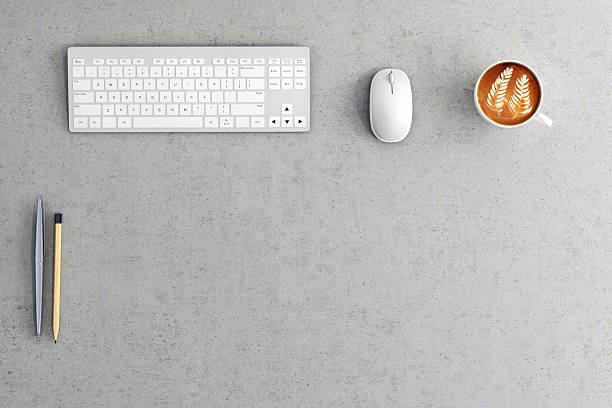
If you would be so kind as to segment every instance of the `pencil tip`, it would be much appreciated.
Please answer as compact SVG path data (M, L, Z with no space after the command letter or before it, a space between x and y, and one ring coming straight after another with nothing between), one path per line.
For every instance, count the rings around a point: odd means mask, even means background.
M54 340L55 345L57 342L57 340Z

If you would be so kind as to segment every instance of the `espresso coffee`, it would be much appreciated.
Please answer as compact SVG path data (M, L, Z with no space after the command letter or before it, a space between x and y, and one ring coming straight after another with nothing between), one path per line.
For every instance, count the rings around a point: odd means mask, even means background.
M535 114L540 103L541 93L539 83L531 70L523 65L512 62L504 62L489 68L482 76L477 87L477 98L479 106L487 118L499 124L509 126L518 125L528 120Z

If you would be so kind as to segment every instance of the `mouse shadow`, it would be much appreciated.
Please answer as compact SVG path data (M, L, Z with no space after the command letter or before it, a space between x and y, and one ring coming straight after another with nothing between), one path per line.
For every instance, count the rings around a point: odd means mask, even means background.
M365 129L370 132L371 128L369 110L369 101L370 87L373 76L380 70L385 68L381 66L381 67L371 69L360 76L353 89L353 100L356 101L356 113Z

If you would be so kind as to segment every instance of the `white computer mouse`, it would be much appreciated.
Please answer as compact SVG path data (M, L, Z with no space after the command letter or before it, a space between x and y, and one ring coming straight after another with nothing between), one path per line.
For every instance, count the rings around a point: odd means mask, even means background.
M373 133L380 140L384 142L398 142L404 139L410 131L412 119L412 94L410 81L406 73L401 70L388 68L381 70L375 74L372 80L370 90L370 122Z

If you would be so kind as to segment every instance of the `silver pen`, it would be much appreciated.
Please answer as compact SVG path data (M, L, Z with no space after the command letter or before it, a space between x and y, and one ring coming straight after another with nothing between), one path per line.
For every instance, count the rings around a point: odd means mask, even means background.
M43 277L44 247L44 216L43 211L42 200L39 196L37 205L36 222L36 236L35 259L35 303L36 325L36 333L39 338L41 331L42 309Z

